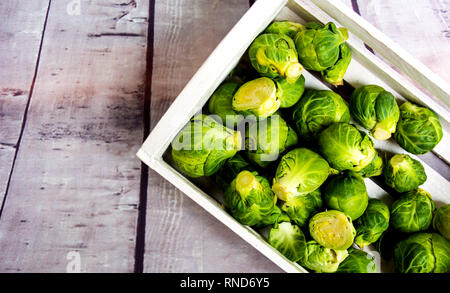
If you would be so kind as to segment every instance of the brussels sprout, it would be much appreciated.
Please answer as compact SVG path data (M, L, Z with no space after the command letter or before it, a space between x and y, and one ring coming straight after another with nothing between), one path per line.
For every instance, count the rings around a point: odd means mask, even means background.
M322 78L329 83L335 86L343 85L343 78L349 65L351 61L352 55L351 57L351 52L346 43L340 45L340 55L337 62L332 66L325 70L321 72Z
M254 115L259 118L265 118L275 113L280 108L280 101L276 95L276 85L274 81L265 77L255 79L245 83L237 90L232 100L232 109L245 116Z
M231 128L236 127L245 118L232 109L232 100L234 95L238 88L239 88L240 84L232 82L228 82L223 84L214 92L209 101L208 106L209 112L212 114L218 115L222 121L223 124Z
M420 162L412 158L408 155L404 154L396 154L389 160L384 171L384 175L385 181L387 185L393 188L400 193L410 191L415 189L421 185L426 181L427 177L424 168Z
M299 31L303 29L305 27L301 24L289 21L277 21L268 26L264 32L264 33L283 34L287 35L288 36L293 39Z
M424 154L430 151L439 143L442 138L443 134L441 125L436 114L429 109L415 105L409 102L405 102L400 107L400 117L394 137L398 144L407 151L414 154Z
M393 228L399 231L407 233L422 231L426 230L430 226L435 205L429 193L424 190L419 188L419 189L402 194L392 205L391 210L390 222Z
M334 123L320 133L318 137L318 144L320 151L327 161L330 163L331 167L340 171L347 170L360 171L370 164L375 157L376 151L374 148L373 142L368 135L358 130L355 126L345 123Z
M281 207L281 208L289 217L292 221L301 227L306 226L307 222L311 216L318 212L323 206L321 194L320 189L316 189L316 190L309 194L290 197L287 200Z
M246 170L251 172L256 171L244 158L239 152L235 156L228 160L226 162L215 174L215 180L219 187L223 190L225 190L241 171Z
M381 236L389 227L389 222L390 214L389 209L387 205L381 201L377 199L370 199L366 210L362 216L357 219L355 223L356 231L355 244L362 248L377 241Z
M416 233L406 239L401 241L395 246L394 253L394 264L396 272L405 273L445 273L450 270L450 245L448 241L437 233Z
M354 227L350 218L342 212L335 210L329 210L324 212L318 213L312 217L309 223L309 230L312 238L324 247L337 250L346 250L352 245L356 232Z
M285 257L294 262L298 261L305 255L306 249L306 243L305 236L299 227L288 222L281 222L283 223L275 224L274 226L270 231L268 241L270 244L272 246L282 253Z
M348 251L349 254L339 266L336 273L377 273L378 271L375 261L375 258L367 253L361 250L350 248Z
M270 183L265 177L259 176L257 172L252 172L245 170L240 172L225 191L224 196L224 200L225 206L229 208L231 215L242 224L252 226L262 226L275 223L282 217L281 211L276 204L276 197L270 187Z
M301 99L300 102L295 105L292 116L297 128L299 134L303 139L308 140L314 139L323 129L336 122L344 122L348 123L350 120L350 111L340 95L332 91L326 90L308 90Z
M204 115L197 115L185 126L175 138L172 143L172 158L180 171L191 177L209 176L213 174L224 164L226 160L234 156L241 145L241 137L240 133L229 129L223 126L211 117Z
M376 139L381 140L388 140L396 130L396 126L399 119L400 112L394 96L390 92L386 91L381 87L376 85L367 85L355 89L350 98L350 104L349 106L352 117L365 128L371 131L371 135Z
M280 76L285 78L292 83L296 81L300 76L303 69L302 65L298 62L297 51L296 53L295 45L292 39L286 35L282 34L265 33L265 34L260 35L254 40L249 49L249 56L251 63L256 70L263 76L271 78L275 78Z
M298 148L288 152L288 153L283 156L277 168L272 188L279 199L289 202L292 197L297 196L305 195L314 191L326 180L329 174L330 170L329 166L326 160L316 153L306 148Z
M280 101L280 108L287 108L292 106L297 103L302 96L305 88L305 79L302 74L293 84L289 82L284 78L279 77L273 80L277 83L277 95Z
M350 171L346 171L341 174L332 177L325 185L323 192L324 203L330 208L343 212L353 220L355 220L363 214L368 204L368 196L363 177L355 172Z
M317 273L331 273L336 272L340 264L348 255L347 250L336 250L328 248L322 246L314 240L309 240L311 241L306 242L306 252L304 256L299 261L300 265Z
M447 204L437 209L437 210L433 218L433 223L432 221L433 229L438 232L444 237L448 240L450 240L450 204Z
M321 71L325 80L335 85L339 85L343 84L343 77L351 59L351 53L345 42L348 38L348 31L344 28L338 28L331 22L325 25L321 25L316 23L310 23L306 24L305 29L298 32L295 38L295 43L299 59L302 65L307 69L317 71Z
M246 145L247 155L250 160L262 167L266 167L278 158L279 154L283 152L288 148L298 143L297 133L282 119L280 115L275 114L264 120L258 121L250 124L246 130Z
M368 165L358 172L360 175L366 178L382 175L384 168L384 163L383 159L377 151L374 158L369 165Z

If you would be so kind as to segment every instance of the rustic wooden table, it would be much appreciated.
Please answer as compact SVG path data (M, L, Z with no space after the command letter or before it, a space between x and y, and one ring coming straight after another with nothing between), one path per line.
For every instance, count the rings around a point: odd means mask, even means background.
M244 0L33 0L27 1L1 0L0 8L0 129L0 272L62 272L74 270L88 272L280 272L276 266L155 173L141 165L135 154L143 140L189 79L219 42L246 11L252 1ZM341 0L409 51L450 83L450 35L449 2L440 0ZM448 166L430 156L428 161L446 177L450 177Z

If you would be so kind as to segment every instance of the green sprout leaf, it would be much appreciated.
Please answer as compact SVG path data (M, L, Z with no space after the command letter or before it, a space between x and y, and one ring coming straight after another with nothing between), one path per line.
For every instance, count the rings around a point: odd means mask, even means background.
M348 123L350 120L350 115L349 110L342 97L333 91L325 90L308 90L303 96L301 100L293 108L292 118L296 125L296 128L300 137L308 141L316 138L317 135L325 128L336 122L344 122Z
M393 188L400 193L404 192L411 191L417 188L425 182L427 178L423 165L418 161L412 158L406 154L396 154L389 160L385 168L384 172L384 176L386 184Z
M443 135L442 128L437 115L429 109L415 105L409 102L405 102L400 107L400 119L397 126L397 130L394 135L395 139L400 146L410 153L418 155L427 153L433 149L440 141Z
M368 135L360 131L354 126L347 123L334 123L320 133L318 137L318 145L321 153L330 164L332 168L342 171L345 170L360 171L370 164L376 155L376 151L374 148L373 142Z
M298 261L305 255L306 249L306 243L305 236L299 227L288 222L284 222L277 224L271 229L269 234L268 241L271 245L279 251L290 260L294 262Z
M382 87L375 85L367 85L356 89L351 96L350 101L350 111L353 118L365 128L371 131L371 135L376 139L381 140L388 140L396 130L397 123L399 119L400 113L399 108L393 95L389 92L385 91Z
M211 117L204 115L197 115L185 126L175 138L172 143L172 157L179 170L190 177L212 176L227 160L235 155L241 146L241 137L240 133L229 129L223 126Z
M290 83L294 83L301 75L303 69L302 65L298 62L297 54L293 40L288 35L281 34L266 33L259 36L254 40L249 49L249 56L251 63L256 70L263 76L271 78L275 78L280 76L286 78Z
M403 194L395 201L391 207L391 212L390 221L393 228L401 232L409 233L427 230L432 221L432 216L435 209L435 205L429 193L424 190L419 188L419 189L407 192Z
M406 239L401 241L395 246L394 253L394 262L395 270L400 273L447 273L450 269L450 245L448 241L437 233L416 233Z

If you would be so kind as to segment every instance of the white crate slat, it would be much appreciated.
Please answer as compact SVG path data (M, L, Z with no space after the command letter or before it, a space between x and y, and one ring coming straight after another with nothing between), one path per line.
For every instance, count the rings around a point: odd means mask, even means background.
M302 22L314 19L323 22L327 20L324 13L308 1L296 0L259 0L253 5L212 53L189 82L153 130L137 154L140 159L182 191L188 196L280 267L287 272L307 272L304 268L288 260L265 241L264 237L251 228L240 224L222 208L221 204L212 196L208 195L208 191L202 190L163 159L163 155L174 137L193 115L203 107L213 92L235 65L253 40L273 19L287 16ZM404 96L413 101L423 104L423 96L420 91L406 80L408 84L404 83L400 75L361 46L361 42L349 40L349 45L354 56L349 69L353 73L345 75L345 80L353 86L371 83L379 84L392 92L397 96ZM424 163L429 180L422 186L431 193L434 199L441 203L449 203L450 199L445 192L450 187L448 181ZM370 197L379 198L388 202L393 200L387 193L371 179L365 179L367 189ZM307 88L328 89L324 83L308 72L304 72ZM405 152L392 141L383 142L375 141L376 148L397 152ZM448 112L438 104L436 109L427 105L434 110L448 119ZM384 74L382 79L377 75ZM448 142L443 145L448 146Z

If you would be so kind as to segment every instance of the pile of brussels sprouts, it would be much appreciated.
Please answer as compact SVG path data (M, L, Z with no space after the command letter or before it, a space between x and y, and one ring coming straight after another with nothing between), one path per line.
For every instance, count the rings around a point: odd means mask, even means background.
M256 38L241 61L212 95L207 105L208 114L197 115L181 130L172 143L172 158L179 170L190 177L211 176L224 193L224 206L239 223L259 229L269 229L267 241L290 260L314 272L366 273L379 271L374 257L363 250L372 244L386 260L393 258L396 272L446 272L450 270L450 204L436 209L431 195L420 187L427 179L423 165L407 154L387 154L376 150L372 139L385 140L392 137L407 151L413 154L423 154L434 148L442 138L442 129L436 114L426 108L406 102L399 107L393 94L376 85L368 85L355 89L347 104L340 95L330 90L305 89L305 80L302 74L303 68L319 72L325 81L340 86L352 56L345 42L348 36L346 28L337 28L332 22L325 25L310 23L304 26L293 22L283 21L273 23ZM364 178L382 175L395 200L391 206L377 199L369 197ZM350 124L352 118L357 124Z

